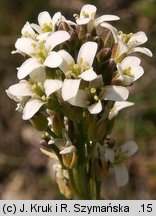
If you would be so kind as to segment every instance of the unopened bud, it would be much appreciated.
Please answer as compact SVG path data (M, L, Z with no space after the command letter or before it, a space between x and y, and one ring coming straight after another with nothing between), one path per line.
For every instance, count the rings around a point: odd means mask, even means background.
M67 180L56 178L56 181L58 185L61 195L62 194L68 199L72 199L73 197L73 191L71 185L70 185L68 180Z
M76 146L70 145L72 146L66 147L59 153L62 155L62 159L63 163L66 167L71 169L75 167L77 163L77 151L75 147Z
M64 121L63 116L57 115L59 114L55 114L53 115L52 126L54 133L58 135L62 133L62 129L64 126Z
M82 25L78 27L78 39L81 40L85 40L86 35L87 31L87 29L85 25Z
M108 60L109 58L110 60L111 54L111 49L109 48L103 48L98 52L97 57L98 61L100 62L104 62Z
M62 21L61 21L58 27L58 30L63 30L68 32L70 29L67 23Z
M76 32L72 27L69 31L70 36L70 40L68 41L73 42L71 41L75 42L77 40L78 36Z

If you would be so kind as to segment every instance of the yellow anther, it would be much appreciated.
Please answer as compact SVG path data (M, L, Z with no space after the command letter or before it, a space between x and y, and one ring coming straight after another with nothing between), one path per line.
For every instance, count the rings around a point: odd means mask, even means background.
M129 33L129 36L132 37L133 35L133 33Z
M30 44L35 48L36 48L36 44L34 43Z
M74 71L80 70L79 69L79 68L78 64L74 64L73 67Z
M83 11L82 14L84 18L89 18L89 14L87 12Z
M41 98L43 100L41 101L46 101L46 98L44 94Z
M75 19L79 18L79 15L78 14L73 14L73 17L77 18Z
M132 76L131 71L131 67L128 68L123 71L123 74L128 76Z
M43 32L47 32L52 31L52 23L50 22L51 23L46 24L48 23L44 23L42 29Z
M36 86L38 85L34 84L31 86L32 90L34 90L38 87Z
M40 82L37 83L38 87L40 87L42 90L43 86L41 82Z
M91 88L90 92L93 94L96 93L96 88Z
M94 100L98 101L99 99L99 98L96 94L94 97Z

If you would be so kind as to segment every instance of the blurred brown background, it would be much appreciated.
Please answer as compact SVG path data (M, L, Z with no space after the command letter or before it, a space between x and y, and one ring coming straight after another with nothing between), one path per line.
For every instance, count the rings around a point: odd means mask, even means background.
M156 51L156 17L155 13L156 9L156 0L96 0L92 1L78 0L46 0L42 1L36 0L13 0L0 0L0 199L63 199L64 197L60 195L56 185L52 179L51 170L51 164L47 158L39 152L39 134L31 127L29 123L22 120L20 114L14 111L16 104L6 96L5 89L17 82L16 73L16 68L22 63L23 58L18 55L10 55L11 51L14 50L14 44L16 40L20 35L20 31L26 21L37 23L37 17L39 12L46 10L52 14L60 10L66 17L72 19L72 13L78 13L84 3L92 3L97 6L99 15L106 14L114 14L120 16L121 20L114 23L115 26L126 33L141 31L145 31L150 40L144 45L152 50L154 57L150 58L140 54L145 71L145 75L131 87L131 95L129 100L136 103L135 107L129 109L121 112L115 125L113 137L117 139L121 144L128 140L135 140L139 146L139 152L129 161L130 179L129 184L125 187L119 190L114 185L114 178L110 178L111 183L105 182L102 191L102 197L106 199L156 199L156 102L156 73L155 69L156 63L155 55Z

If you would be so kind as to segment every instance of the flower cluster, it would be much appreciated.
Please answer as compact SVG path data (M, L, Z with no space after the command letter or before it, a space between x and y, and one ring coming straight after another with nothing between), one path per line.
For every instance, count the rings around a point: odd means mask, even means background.
M47 11L41 12L38 16L38 24L26 22L21 32L21 37L16 41L15 46L16 50L11 53L18 53L24 56L25 60L23 64L17 68L17 76L20 82L9 87L6 91L9 97L17 102L17 110L22 113L23 120L29 120L36 129L42 132L42 141L41 151L52 159L56 161L54 168L57 182L60 190L67 198L71 198L76 195L79 198L98 198L98 191L97 186L108 173L109 169L113 167L116 175L117 185L122 186L128 182L128 173L125 167L124 162L137 151L137 145L133 142L129 142L122 146L118 146L112 139L108 138L111 132L114 120L120 110L133 105L133 103L127 101L129 94L128 87L143 75L144 71L140 65L141 61L138 57L134 56L134 52L140 52L152 57L152 52L148 49L140 46L147 41L147 37L144 32L131 33L126 34L118 30L108 22L119 20L119 17L114 15L102 15L96 19L96 12L97 8L93 5L86 4L81 8L80 15L74 14L75 22L68 20L58 11L52 18ZM83 185L89 181L88 187Z

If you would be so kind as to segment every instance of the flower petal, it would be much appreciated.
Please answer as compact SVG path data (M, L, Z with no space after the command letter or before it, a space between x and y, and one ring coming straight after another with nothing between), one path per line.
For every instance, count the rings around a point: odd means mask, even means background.
M47 79L44 84L45 92L47 96L51 95L53 93L58 90L62 87L62 81L58 80Z
M105 90L102 98L105 100L118 101L126 100L128 97L129 93L128 89L122 86L119 86L112 85L108 86L105 86Z
M49 35L50 37L51 33L52 32L43 32L45 33L41 33L37 36L37 40L41 40L39 41L43 40L46 40Z
M45 45L45 47L48 49L46 50L51 50L58 45L70 39L70 36L68 32L60 30L60 31L53 32L47 39Z
M38 18L38 22L41 27L43 27L45 23L46 24L50 24L52 21L50 14L46 11L42 11L44 12L39 13Z
M137 47L130 49L130 52L128 53L136 52L140 52L150 57L154 56L153 55L151 51L147 48L143 47Z
M90 18L94 18L94 17L96 13L97 9L94 5L88 4L87 4L83 6L80 13L80 18L84 18L85 16L83 15L87 14L89 17Z
M26 23L22 29L21 32L22 35L28 34L29 37L35 38L36 34L31 25L29 22L26 22Z
M131 70L131 72L134 77L134 81L135 81L141 77L144 73L144 71L142 67L140 66L136 67L133 67Z
M27 59L18 69L18 71L17 75L18 79L22 79L26 77L28 75L33 71L41 67L42 66L36 58L31 58Z
M39 109L46 103L42 101L34 98L30 98L32 99L28 100L23 110L23 117L22 115L23 120L27 120L32 118L39 110Z
M102 105L100 99L97 103L93 104L92 105L88 107L89 112L92 114L97 114L101 112L102 110Z
M145 33L141 31L136 33L130 38L130 39L127 44L129 45L127 46L132 46L132 47L141 45L141 44L145 43L148 39Z
M138 146L134 141L130 141L121 146L122 151L124 152L127 157L130 157L135 154L138 150Z
M110 30L114 38L115 43L119 42L118 41L118 36L117 38L118 33L117 29L110 24L105 22L104 22L99 25ZM96 27L98 25L97 21L96 23Z
M59 20L60 20L62 16L60 12L56 12L58 13L55 13L52 19L53 31L55 31L55 26Z
M76 80L70 79L65 79L63 83L62 92L62 96L64 101L66 101L72 98L73 97L75 97L78 91L80 83L81 80L79 79L74 79Z
M62 60L62 59L60 55L56 52L52 51L48 56L44 62L44 65L50 67L51 68L55 68L59 66L60 64L61 66Z
M129 174L127 169L125 165L126 164L116 164L118 165L114 165L115 176L117 185L119 187L125 186L128 182L129 178Z
M90 42L92 41L88 42L87 42L82 45L80 49L78 54L77 63L81 65L81 64L85 64L91 67L93 63L97 50L98 47L96 42Z
M65 147L62 151L61 149L60 154L67 154L72 153L77 151L76 147L72 145L67 147Z
M115 15L103 15L99 17L96 19L96 24L98 25L103 22L109 21L113 21L118 20L121 18Z
M115 158L115 153L113 149L107 148L105 150L105 155L104 153L105 157L105 161L110 161L108 162L113 163Z
M80 25L84 25L90 22L91 20L91 18L77 18L76 21L77 24Z
M94 72L92 68L90 69L89 69L85 71L80 75L77 77L81 78L86 81L91 81L95 79L96 77L97 79L97 74Z
M22 81L9 87L8 91L10 91L8 92L12 94L10 95L19 96L30 96L32 95L32 91L31 91L29 86L29 82L25 81Z
M5 91L8 97L16 102L21 102L22 100L22 96L16 96L12 95L10 91L8 90L10 89L6 89Z
M116 116L117 116L119 111L127 107L135 105L134 104L134 103L126 101L119 101L115 102L115 103L113 107L110 111L109 113L109 117L108 117L110 120L114 118Z
M38 33L41 34L42 32L42 30L40 26L36 24L32 23L31 25L34 30Z
M124 58L120 65L122 69L123 70L128 69L130 66L131 68L134 67L139 66L141 61L138 57L131 56L127 56L129 57Z
M30 56L32 55L32 52L33 54L35 50L33 45L31 44L36 44L36 43L33 39L29 38L21 38L17 39L17 40L15 44L16 49L19 50L19 51L24 53Z
M67 101L71 104L71 105L80 107L84 108L82 107L86 107L86 103L85 103L87 100L87 96L88 96L86 92L86 91L80 89L80 91L79 89L75 97L73 97Z
M43 84L44 83L46 79L46 75L45 68L41 67L39 68L38 68L32 71L29 75L30 79L33 83L37 83L41 82Z
M59 65L59 67L65 74L68 70L69 72L69 65L71 65L75 64L75 62L73 58L69 53L64 50L61 50L57 52L59 53L57 54L61 55L62 59L63 60L61 65Z

